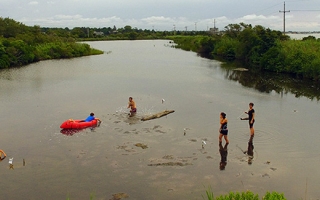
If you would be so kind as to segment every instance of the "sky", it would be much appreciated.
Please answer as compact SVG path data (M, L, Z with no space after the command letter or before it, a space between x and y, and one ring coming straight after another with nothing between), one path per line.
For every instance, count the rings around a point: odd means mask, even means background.
M285 1L277 0L0 0L0 16L4 18L8 17L29 26L38 25L42 27L54 27L63 28L86 27L95 28L112 27L121 28L128 25L133 28L163 31L181 30L196 31L208 30L213 27L223 30L228 24L237 24L242 22L246 24L258 25L275 30L283 31L284 27L284 13L285 15L285 31L320 31L320 0L289 0Z

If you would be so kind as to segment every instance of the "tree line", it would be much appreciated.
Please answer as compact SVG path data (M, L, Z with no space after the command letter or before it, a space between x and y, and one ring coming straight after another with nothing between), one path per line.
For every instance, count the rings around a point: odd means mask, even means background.
M68 35L51 34L47 34L38 26L28 26L9 18L0 18L0 68L6 68L25 65L35 62L43 60L51 59L68 58L91 55L104 53L103 52L92 48L87 44L81 43L76 43L76 40L72 37Z
M197 52L208 57L232 61L236 60L242 62L252 70L259 71L268 71L292 74L296 76L316 80L320 80L320 40L311 36L307 37L302 40L294 40L278 31L267 28L260 25L254 26L242 23L238 24L230 24L225 27L223 31L211 33L208 31L161 31L133 28L129 25L120 28L112 27L95 28L83 27L76 27L72 29L66 28L51 28L36 26L28 26L9 18L0 18L0 68L25 65L30 63L48 59L67 58L83 56L104 53L98 50L90 48L89 44L80 43L76 41L104 40L127 40L150 39L169 39L175 41L176 47Z
M0 69L5 68L25 65L31 63L43 60L51 59L68 58L91 55L98 54L102 54L103 52L92 48L87 44L77 42L82 41L111 40L128 40L151 39L167 39L168 36L177 35L186 35L190 36L201 35L205 35L208 33L204 31L195 32L175 31L161 31L133 28L128 25L124 27L117 28L116 26L99 28L80 27L76 27L72 29L67 28L53 28L36 26L28 26L9 18L4 18L0 17Z
M239 24L230 24L226 26L224 31L219 34L193 37L176 35L169 37L177 44L176 47L197 52L202 55L231 61L238 60L246 64L251 70L293 74L295 76L320 81L320 40L312 36L306 37L301 40L292 40L289 36L282 34L282 32L269 29L259 25L253 27L253 25L241 23Z

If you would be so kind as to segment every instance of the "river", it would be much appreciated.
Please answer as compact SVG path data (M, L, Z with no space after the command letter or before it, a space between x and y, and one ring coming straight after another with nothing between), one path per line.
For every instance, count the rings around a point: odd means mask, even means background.
M259 194L260 198L268 191L276 191L284 194L287 199L320 199L320 177L319 116L320 110L318 89L298 83L293 79L270 75L255 76L249 71L234 71L220 62L199 57L194 53L172 48L170 41L160 40L152 41L128 41L88 42L92 47L106 51L103 55L91 56L65 60L52 60L39 62L24 67L0 71L1 137L0 149L6 152L7 158L0 163L1 183L1 199L91 199L116 199L116 195L130 199L204 199L206 189L211 188L215 196L227 194L231 191L250 191ZM86 129L79 132L61 132L60 124L67 119L84 119L92 112L103 121L96 129ZM230 143L223 155L227 157L225 169L220 171L221 157L218 141L219 117L220 112L227 113ZM254 145L249 145L249 131L248 122L239 119L248 108L249 102L253 102L256 113ZM162 111L167 109L176 111L164 117L147 121L140 121L142 117ZM129 118L127 104L129 95L137 102L137 115ZM9 166L9 158L13 158L13 170ZM297 83L292 90L291 82ZM148 147L140 148L139 143ZM251 155L245 153L249 148Z

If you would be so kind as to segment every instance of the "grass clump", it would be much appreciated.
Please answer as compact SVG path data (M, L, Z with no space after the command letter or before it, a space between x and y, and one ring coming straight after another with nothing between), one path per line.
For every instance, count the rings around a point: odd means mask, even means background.
M235 192L237 193L231 192L226 195L222 195L218 197L214 198L214 196L211 188L208 188L206 191L206 195L205 197L203 196L204 199L211 200L259 200L260 198L258 194L254 194L254 193L250 191L242 192ZM281 194L277 192L266 192L266 194L260 199L263 200L286 200L286 199L283 194Z

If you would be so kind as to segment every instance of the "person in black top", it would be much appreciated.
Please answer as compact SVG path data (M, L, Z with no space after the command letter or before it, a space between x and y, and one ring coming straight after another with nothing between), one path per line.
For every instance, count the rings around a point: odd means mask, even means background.
M253 125L255 121L255 110L253 108L254 104L252 103L253 102L249 103L249 108L248 112L244 112L249 115L248 116L247 118L239 118L242 120L249 120L250 135L253 136L254 136L254 130Z
M223 136L227 144L229 144L228 135L228 130L227 125L228 119L227 121L226 114L223 112L221 112L220 115L220 126L221 124L219 131L220 135L219 133L219 143L222 143L222 138Z

